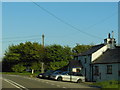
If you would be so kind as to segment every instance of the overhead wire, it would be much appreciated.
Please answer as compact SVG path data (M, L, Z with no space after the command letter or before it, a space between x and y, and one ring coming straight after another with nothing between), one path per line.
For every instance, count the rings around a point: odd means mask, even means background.
M35 38L33 39L28 39L24 40L26 39L22 40L11 40L13 41L10 40L6 41L2 41L4 45L4 43L12 42L16 42L25 41L26 42L32 40L39 40L41 38Z
M103 38L97 36L86 32L82 30L81 30L78 28L69 23L58 17L54 14L49 11L41 6L35 2L32 1L32 3L33 3L40 8L52 16L58 20L63 23L76 30L81 32L81 33L85 34L94 38L102 39L103 41Z
M27 38L36 37L40 37L40 35L31 35L29 36L16 37L10 37L0 38L3 39L14 39L23 38Z
M85 28L85 29L89 29L92 28L102 22L102 23L108 20L114 16L117 15L115 11L114 13L113 13L109 16L103 19L98 22L91 25Z
M31 36L19 37L9 37L8 39L8 37L0 40L0 42L5 43L10 42L14 42L25 41L36 40L40 40L41 39L40 34L38 38L38 35L33 35ZM25 39L22 39L23 38ZM5 39L7 40L4 40ZM9 41L9 39L10 39L10 40ZM11 41L11 39L12 39L12 40ZM16 39L17 39L17 40L16 41ZM21 40L20 41L20 39L21 39Z
M39 7L46 12L61 22L67 25L68 26L69 26L74 29L80 31L80 32L85 34L94 38L102 39L103 41L103 38L97 36L83 31L69 23L58 17L54 14L49 11L41 6L35 2L34 2L31 0L32 2L33 3L37 6ZM11 39L25 38L38 37L41 35L32 35L30 36L26 36L22 37L24 36L20 37L10 37L2 38L4 43L4 40ZM103 22L107 20L112 17L114 17L112 16L116 13L113 13L113 14L106 18L88 27L85 29L89 28L89 29L98 24L101 22ZM39 39L40 39L40 38L39 37ZM17 40L16 39L16 41L17 41ZM18 39L18 41L19 41L19 40ZM20 39L20 41L21 41L21 40Z

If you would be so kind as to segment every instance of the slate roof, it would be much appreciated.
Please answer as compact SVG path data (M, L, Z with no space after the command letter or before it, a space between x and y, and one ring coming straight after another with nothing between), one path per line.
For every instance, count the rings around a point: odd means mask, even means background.
M79 60L71 60L68 65L68 66L72 68L83 67L81 61Z
M102 64L115 63L120 63L120 47L116 47L116 49L109 49L105 52L104 53L103 55L96 59L93 63L94 64Z
M56 70L67 71L68 69L68 65L67 65L63 67Z
M59 69L56 70L67 71L69 66L69 68L80 68L81 67L82 68L83 67L80 60L70 60L68 64L68 65L65 66Z
M95 52L104 46L104 44L98 44L100 45L96 45L94 46L90 49L85 52L78 54L78 56L85 55L89 55Z

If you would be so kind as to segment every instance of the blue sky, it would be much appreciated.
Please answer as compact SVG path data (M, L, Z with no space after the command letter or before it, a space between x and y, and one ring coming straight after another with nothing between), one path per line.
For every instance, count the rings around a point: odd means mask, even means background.
M104 38L106 38L108 33L112 31L114 31L115 35L114 35L118 43L118 9L117 2L66 2L38 2L37 4L44 8L48 11L64 21L63 23L42 9L31 2L10 2L12 3L7 2L2 4L2 40L3 40L2 44L3 54L9 45L14 44L19 44L20 42L24 42L28 41L37 42L41 43L41 35L45 33L45 45L55 44L66 45L73 47L77 44L75 43L84 44L92 44L90 43L98 44L102 43ZM64 23L65 21L76 28L73 28L70 26ZM93 34L95 36L89 36ZM90 35L84 34L89 33ZM85 32L86 33L83 33L81 32Z

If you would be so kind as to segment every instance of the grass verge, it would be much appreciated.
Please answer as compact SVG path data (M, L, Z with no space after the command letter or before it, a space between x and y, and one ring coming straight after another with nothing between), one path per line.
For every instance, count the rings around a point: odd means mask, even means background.
M13 75L19 75L30 76L35 77L41 72L37 72L33 74L30 72L24 72L20 73L16 72L2 72L2 74L6 74Z
M97 86L103 88L118 88L120 90L120 81L112 80L108 80L110 81L106 81L98 82L90 84L91 86L94 85L92 86Z

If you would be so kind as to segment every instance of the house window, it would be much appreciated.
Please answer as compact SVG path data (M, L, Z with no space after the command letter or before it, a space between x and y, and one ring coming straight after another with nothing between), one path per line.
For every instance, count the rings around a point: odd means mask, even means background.
M86 67L85 69L85 78L86 76Z
M85 62L83 63L87 63L87 58L85 58Z
M112 74L112 65L107 65L107 74Z
M98 76L99 74L99 67L97 66L95 66L95 70L94 75Z
M120 76L120 69L118 72L118 76Z

